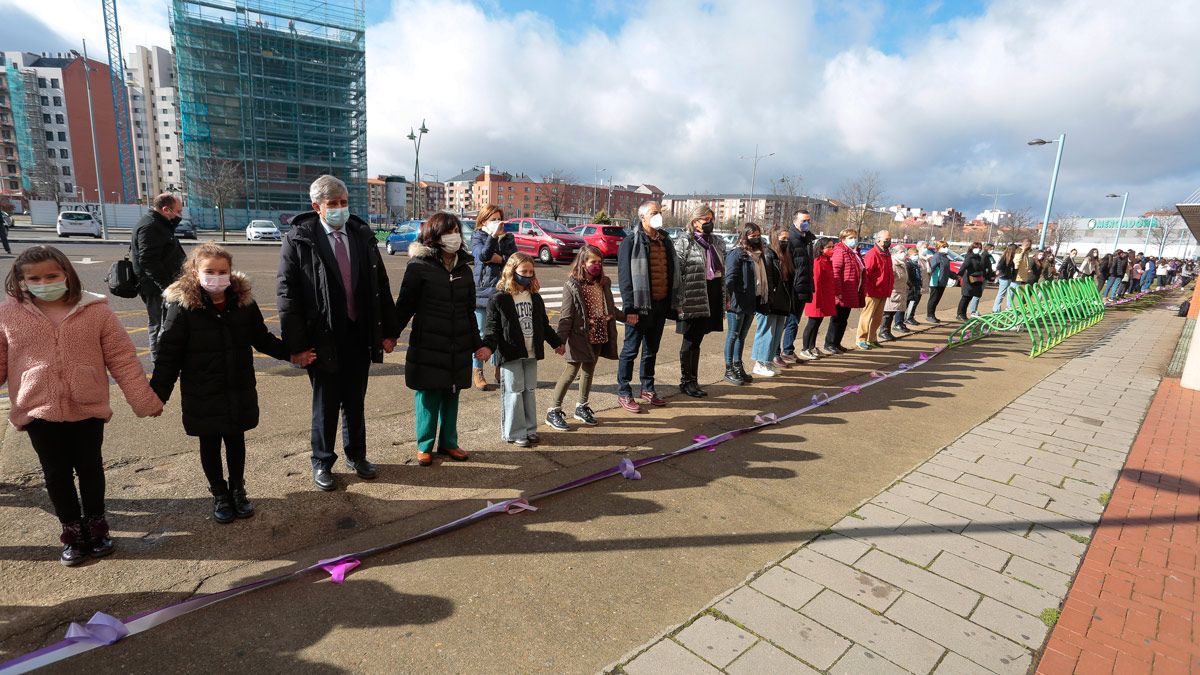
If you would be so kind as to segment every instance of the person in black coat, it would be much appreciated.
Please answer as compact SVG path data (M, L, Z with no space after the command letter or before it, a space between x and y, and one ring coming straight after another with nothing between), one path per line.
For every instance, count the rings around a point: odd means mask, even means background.
M957 310L956 320L966 321L968 308L972 300L981 297L987 277L987 267L982 259L983 252L981 242L973 242L962 263L958 273L961 289L961 295Z
M409 248L409 259L396 302L400 332L411 324L405 367L405 383L414 391L418 463L423 466L431 466L434 451L464 462L469 456L459 445L457 430L459 395L462 390L470 387L472 356L481 361L488 359L492 352L482 341L474 315L476 291L469 264L471 257L463 247L460 220L451 214L438 212L422 224L418 239Z
M181 220L183 204L178 197L170 193L162 193L154 199L151 210L138 221L131 234L130 247L130 260L139 281L139 295L146 307L148 316L148 336L151 360L156 359L158 338L162 328L163 308L162 292L178 278L187 257L174 233L174 228Z
M811 231L811 215L805 210L799 210L796 215L792 225L787 229L783 247L791 255L793 263L793 307L785 321L781 344L782 358L790 363L798 363L801 359L795 355L795 341L799 327L799 322L806 304L812 299L814 290L812 248L815 238Z
M726 370L725 379L737 385L753 383L753 376L745 370L743 363L744 345L750 328L754 321L759 301L758 292L758 271L761 255L756 257L751 250L750 239L761 238L761 231L758 225L746 222L738 231L738 240L726 255L725 267L726 307L727 330L724 351ZM761 242L757 246L761 251Z
M364 410L370 363L382 363L384 352L391 353L400 331L386 273L373 231L365 222L349 213L346 184L332 176L322 175L309 186L313 210L296 216L282 243L277 281L277 300L283 340L296 365L303 365L302 354L315 349L316 359L306 365L313 392L313 412L311 441L314 482L320 490L335 490L332 467L337 458L334 451L339 412L344 416L343 449L348 467L363 479L373 479L378 472L366 456L366 432Z
M482 333L489 299L496 293L496 287L505 263L518 250L512 234L505 232L503 224L504 214L500 207L490 204L479 211L471 241L471 253L474 260L473 276L476 292L475 316L478 328ZM483 362L473 359L473 386L481 391L489 388L484 375ZM499 367L493 357L495 368L494 380L499 384Z
M203 244L194 249L181 277L165 290L166 313L159 342L159 353L149 385L164 403L169 400L177 378L180 382L182 417L185 433L199 437L201 464L214 497L213 516L219 524L253 515L254 508L247 498L244 481L245 432L258 426L259 410L252 348L284 361L291 357L281 340L268 331L261 312L253 298L249 280L239 272L231 272L232 258L226 250L215 244ZM224 441L228 470L228 482L222 469L221 446Z

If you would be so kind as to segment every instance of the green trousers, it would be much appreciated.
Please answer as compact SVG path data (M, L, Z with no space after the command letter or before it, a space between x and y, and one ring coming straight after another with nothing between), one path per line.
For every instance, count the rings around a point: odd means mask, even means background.
M419 452L431 453L435 451L435 441L437 450L448 450L458 448L457 421L459 402L459 392L447 390L415 390L416 435Z

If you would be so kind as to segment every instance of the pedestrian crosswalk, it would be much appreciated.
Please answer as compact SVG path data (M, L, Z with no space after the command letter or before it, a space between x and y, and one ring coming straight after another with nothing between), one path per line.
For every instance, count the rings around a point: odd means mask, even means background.
M543 299L547 310L561 309L563 300L564 287L559 286L553 287L543 287L539 293ZM621 305L621 296L619 290L614 288L613 293L615 303L619 308Z

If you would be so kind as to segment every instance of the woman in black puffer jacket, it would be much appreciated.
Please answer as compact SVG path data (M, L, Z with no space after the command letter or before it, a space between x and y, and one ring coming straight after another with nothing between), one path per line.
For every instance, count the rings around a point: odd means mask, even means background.
M406 356L405 381L416 397L416 427L419 465L430 466L434 450L457 461L468 460L468 454L459 447L457 432L458 399L460 391L471 386L472 355L481 361L491 357L491 351L484 347L475 318L476 291L469 263L472 257L462 248L461 223L453 214L437 213L422 224L418 240L408 248L410 259L398 294L397 308L401 332L412 322Z
M982 257L982 246L980 242L973 242L970 249L967 253L958 273L961 287L961 297L958 305L956 319L960 321L966 321L968 308L971 300L982 296L987 274L987 268Z
M193 251L180 277L164 291L166 314L150 386L164 403L169 399L177 379L179 380L183 424L186 434L199 437L201 464L214 497L213 520L223 523L253 515L254 507L248 500L244 486L245 432L258 426L259 412L252 348L286 362L290 356L282 341L268 330L260 310L252 296L250 281L239 272L231 272L232 256L217 244L202 244ZM228 468L228 482L222 467L221 444L225 445ZM310 361L315 355L311 350L305 355Z
M687 231L677 241L675 246L678 264L674 267L678 276L673 303L677 312L676 330L682 337L680 352L680 392L692 397L702 397L708 395L698 385L698 371L701 341L706 333L724 331L723 315L725 303L724 282L725 247L723 241L712 234L714 213L708 206L700 205L692 210Z
M811 222L809 212L802 210L795 215L792 226L786 229L781 241L782 249L793 258L793 307L785 321L781 342L781 355L784 360L793 363L798 363L801 359L795 355L795 342L805 305L813 299L814 289L812 246L816 239L810 230Z

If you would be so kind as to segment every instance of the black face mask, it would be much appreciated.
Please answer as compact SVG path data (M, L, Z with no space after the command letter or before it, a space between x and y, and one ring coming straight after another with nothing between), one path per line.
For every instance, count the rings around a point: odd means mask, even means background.
M172 226L176 226L182 221L182 217L177 215L169 220Z
M761 236L751 236L747 238L747 245L751 247L756 248L760 247L762 243L762 240Z
M884 240L881 244L882 249L886 250L890 248L892 244L892 242L889 238L888 240Z
M533 282L535 278L534 276L526 276L515 273L513 279L519 286L526 287L530 286Z
M706 222L701 224L701 230L703 234L711 234L714 230L714 224L711 222Z

